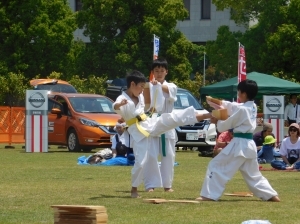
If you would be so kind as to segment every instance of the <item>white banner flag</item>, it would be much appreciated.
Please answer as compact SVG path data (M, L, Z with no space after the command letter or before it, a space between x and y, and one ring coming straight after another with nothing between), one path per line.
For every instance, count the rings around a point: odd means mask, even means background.
M157 59L158 58L159 48L159 37L157 37L154 33L154 39L153 44L154 42L153 49L153 60Z

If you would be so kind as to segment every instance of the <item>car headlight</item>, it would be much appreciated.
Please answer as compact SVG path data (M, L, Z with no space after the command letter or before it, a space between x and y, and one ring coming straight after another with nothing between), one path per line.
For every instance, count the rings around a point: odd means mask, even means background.
M79 121L84 125L90 126L93 127L97 127L101 125L97 122L93 120L91 120L84 118L79 118Z

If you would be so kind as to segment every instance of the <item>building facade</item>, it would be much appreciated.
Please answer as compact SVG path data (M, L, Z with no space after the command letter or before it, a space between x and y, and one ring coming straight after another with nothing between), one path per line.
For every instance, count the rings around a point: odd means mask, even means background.
M218 28L223 25L229 26L230 31L234 32L238 31L245 32L248 27L242 26L238 26L230 17L230 9L226 9L222 11L216 11L216 5L212 4L211 0L183 0L185 6L189 13L189 17L182 21L177 21L177 27L191 42L198 43L204 43L210 40L216 40Z
M189 13L189 16L183 21L178 21L176 28L182 32L187 38L189 40L194 43L204 44L210 40L216 40L217 35L217 31L220 26L225 25L229 27L231 31L238 31L245 32L248 27L242 26L238 26L234 21L230 19L230 9L226 9L222 11L217 11L215 5L211 1L213 0L183 0L185 6ZM68 0L70 7L73 11L77 11L81 9L82 5L80 0ZM77 29L74 33L75 39L81 39L85 42L90 42L89 38L83 35L83 30Z

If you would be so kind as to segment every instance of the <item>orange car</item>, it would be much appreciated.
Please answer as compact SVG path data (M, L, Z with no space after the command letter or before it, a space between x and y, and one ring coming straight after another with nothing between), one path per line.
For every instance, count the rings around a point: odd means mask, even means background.
M34 79L30 81L30 85L36 90L47 90L50 92L48 93L54 92L58 92L73 93L77 93L77 91L71 84L66 81L54 79Z
M75 152L82 151L90 151L95 148L111 147L111 140L115 132L113 129L120 116L115 113L112 108L113 101L105 96L93 94L67 93L54 93L49 95L48 100L48 139L49 145L66 145L70 151Z

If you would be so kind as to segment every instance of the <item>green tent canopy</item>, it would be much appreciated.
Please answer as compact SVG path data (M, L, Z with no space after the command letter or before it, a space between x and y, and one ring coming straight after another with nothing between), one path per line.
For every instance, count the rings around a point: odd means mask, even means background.
M247 73L247 79L250 79L256 81L258 85L258 94L256 98L262 98L263 95L277 95L296 94L300 94L300 85L296 83L278 78L274 76L256 72ZM200 88L200 93L202 98L208 95L213 97L231 100L236 99L237 95L237 86L238 84L237 77L234 77L220 82Z

